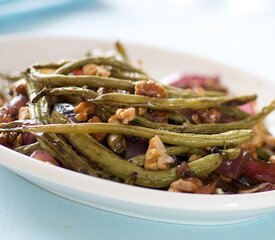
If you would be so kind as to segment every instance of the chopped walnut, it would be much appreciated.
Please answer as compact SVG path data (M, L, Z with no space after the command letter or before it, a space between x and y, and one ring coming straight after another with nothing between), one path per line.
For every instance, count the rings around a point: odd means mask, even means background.
M101 142L105 137L108 134L106 133L91 133L93 134L89 134L98 142ZM101 118L97 116L94 116L90 119L89 119L88 123L100 123L102 122Z
M145 156L144 168L150 170L164 170L169 169L170 165L174 162L174 159L167 154L166 150L164 145L158 136L156 135L155 137L151 138L149 142L149 146Z
M202 123L200 118L198 114L196 113L194 114L192 114L191 118L193 122L193 123L198 124Z
M16 138L14 142L12 144L14 148L19 147L23 145L23 135L20 133Z
M168 190L168 191L173 192L184 192L193 193L198 191L200 187L204 186L203 185L202 181L200 179L192 177L185 179L181 179L177 180L172 183L171 184L169 189Z
M196 124L207 123L217 123L221 121L221 113L215 109L213 107L212 109L206 110L201 110L197 111L197 113L192 114L191 119L192 117L192 121Z
M115 114L116 115L111 116L108 121L110 123L114 123L127 124L135 119L136 115L135 112L135 108L131 107L130 108L124 109L118 109Z
M168 116L167 112L151 110L152 109L148 109L142 116L147 119L154 122L159 123L168 123Z
M197 94L202 97L203 96L205 95L205 89L201 87L197 87L199 88L194 89Z
M110 71L103 67L93 64L87 64L85 65L84 65L82 69L83 69L83 73L86 75L92 75L102 77L109 77L111 75Z
M265 140L266 135L266 131L264 127L261 123L257 124L252 127L252 129L254 133L254 134L252 138L251 142L254 147L260 147L263 143Z
M13 132L4 132L0 133L0 144L7 147L12 147L12 145L15 141L18 135L17 133Z
M138 95L160 98L165 98L169 97L164 87L160 84L152 80L142 80L144 81L139 81L135 83L135 94ZM143 109L145 108L139 108L139 115L151 121L157 122L160 123L168 123L168 116L167 112L158 111Z
M22 107L19 109L18 120L25 120L30 119L29 107L25 106L26 107Z
M76 114L75 119L79 122L86 122L91 114L94 113L95 109L96 109L96 105L91 102L87 101L82 101L76 106L75 106L74 110Z
M164 87L160 84L152 80L147 80L149 81L144 80L143 81L139 81L135 83L135 94L138 95L148 96L152 97L161 98L167 98L168 96L166 91Z
M0 143L1 145L6 146L8 145L8 139L5 133L3 132L1 133L0 134Z
M267 145L271 147L275 147L275 137L274 137L270 135L266 135L264 139L264 141Z
M270 164L271 163L275 163L275 155L272 155L269 159Z
M138 115L140 116L144 116L146 114L147 110L147 108L145 108L139 107L138 110Z
M4 96L1 95L1 92L0 95L0 107L2 107L6 102L6 98L5 100Z

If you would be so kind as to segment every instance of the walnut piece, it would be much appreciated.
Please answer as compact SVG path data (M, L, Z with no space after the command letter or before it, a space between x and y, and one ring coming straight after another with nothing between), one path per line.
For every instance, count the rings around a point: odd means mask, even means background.
M275 163L275 155L272 155L269 159L270 164L271 163Z
M105 137L108 134L106 133L91 133L93 134L89 134L98 142L101 142ZM94 116L90 119L89 119L88 123L100 123L102 122L101 118L97 116Z
M151 121L158 123L166 123L167 125L168 121L168 114L167 112L151 110L152 109L146 109L147 111L142 114L143 117ZM140 113L140 110L139 111Z
M115 123L126 124L126 125L130 122L134 120L136 116L135 112L135 108L131 107L130 108L124 109L118 109L115 114L116 115L111 116L108 121L110 123Z
M19 135L15 132L4 132L0 133L0 144L7 147L12 147L13 145L13 144L18 136Z
M160 98L165 98L169 97L164 87L160 84L152 80L142 80L144 81L139 81L135 83L135 94L138 95ZM149 120L152 121L160 123L168 123L168 116L167 112L160 111L148 110L144 108L139 108L139 115L144 117Z
M254 125L252 128L254 134L252 138L251 143L254 147L260 147L263 143L265 140L266 135L266 131L262 123L257 123L259 124Z
M266 135L264 139L264 141L267 145L271 147L275 147L275 137L270 135Z
M213 107L212 109L206 110L201 110L197 111L197 113L192 114L191 118L192 120L195 124L208 123L217 123L221 121L221 113L215 109Z
M21 132L16 138L14 142L12 143L13 147L14 148L19 147L23 145L23 136Z
M164 145L158 136L156 135L155 137L151 138L149 142L149 146L145 156L144 168L150 170L165 170L170 168L170 166L174 161L174 159L167 154L166 150Z
M201 180L197 178L192 177L185 179L181 179L177 180L172 183L171 184L169 189L167 190L170 192L184 192L193 193L199 190L199 188L203 186L203 184Z
M79 122L86 122L91 114L94 113L95 109L96 109L96 105L91 102L87 101L82 101L76 106L75 106L74 110L76 114L75 119Z
M138 95L148 96L152 97L161 98L167 98L168 96L166 91L164 87L160 84L152 80L147 80L149 81L144 80L143 81L139 81L135 83L135 94Z
M103 67L93 64L88 64L84 65L82 69L84 74L87 75L92 75L100 77L109 77L111 75L110 71Z

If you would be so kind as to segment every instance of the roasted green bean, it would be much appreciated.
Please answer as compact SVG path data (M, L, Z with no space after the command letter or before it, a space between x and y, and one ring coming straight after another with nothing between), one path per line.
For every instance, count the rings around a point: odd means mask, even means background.
M163 142L167 144L181 145L189 147L199 147L218 146L237 145L249 141L252 135L252 130L241 130L229 131L224 133L211 135L197 134L179 133L147 128L136 126L125 125L112 123L79 123L77 124L57 124L43 125L27 126L23 126L22 130L25 132L64 133L77 133L81 134L88 133L96 133L100 132L121 134L146 138L150 139L156 135L158 135Z
M15 148L14 150L25 155L29 155L28 156L32 154L35 151L41 148L40 144L37 141L36 143L28 144L30 145L25 145Z
M110 106L121 107L142 107L157 110L167 111L176 110L187 108L198 110L199 109L204 109L214 107L221 105L241 105L248 102L252 101L256 99L256 95L252 95L236 97L215 97L193 98L178 98L162 99L145 96L129 94L111 93L101 95L93 101L97 104L101 104Z
M222 161L222 156L219 154L211 154L192 162L188 163L188 165L191 171L195 176L200 177L205 177L219 167Z
M61 88L45 88L40 91L32 100L32 103L35 103L43 97L46 96L54 96L65 95L78 96L82 98L89 99L93 99L97 97L98 96L97 93L92 90L83 88L71 87L65 87Z
M37 136L38 141L40 145L54 157L60 161L65 168L76 170L74 171L85 173L94 176L98 176L98 174L87 162L84 158L80 156L68 145L60 138L54 134L44 134L41 136ZM32 104L30 106L30 113L32 117L37 123L42 124L47 124L49 121L49 116L48 112L49 110L49 106L47 101L44 96L36 105ZM36 84L28 78L27 79L28 87L28 91L30 99L33 99L37 95L40 90Z
M171 147L167 147L166 149L166 153L171 156L175 155L190 154L195 154L203 156L207 155L207 152L201 149L196 148L192 148L181 146L173 146ZM145 154L141 154L141 155L136 156L132 158L128 159L128 161L135 165L140 166L144 166Z
M53 74L54 75L48 74L32 74L31 76L32 80L40 82L46 84L50 84L50 85L62 87L63 86L84 86L96 88L103 87L111 88L116 89L121 89L133 92L134 88L134 84L130 81L107 77L100 77L87 75L79 76L72 76Z
M86 58L75 61L70 62L59 68L56 72L56 74L67 74L71 72L73 70L84 66L84 65L92 63L93 64L102 65L113 66L120 69L124 71L135 72L143 74L145 73L141 70L137 68L136 68L129 64L118 60L113 57L96 57L92 56Z
M242 120L226 123L210 123L196 124L184 123L181 125L166 124L162 124L156 123L140 117L137 117L135 121L136 123L145 127L155 128L158 129L178 132L185 133L194 133L209 134L220 133L233 130L248 129L260 122L265 118L272 112L275 110L275 101L274 101L262 109L263 110L255 115L250 116Z

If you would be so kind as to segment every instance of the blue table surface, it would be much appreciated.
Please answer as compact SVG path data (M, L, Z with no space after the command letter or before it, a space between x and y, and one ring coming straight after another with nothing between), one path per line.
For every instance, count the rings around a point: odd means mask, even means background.
M163 223L137 219L92 208L60 197L43 190L0 166L0 239L61 239L111 239L115 240L132 239L157 239L161 240L174 239L221 239L225 240L240 239L274 239L275 227L275 213L263 217L258 219L242 223L222 226L194 226Z
M168 47L197 54L253 72L275 82L275 70L274 66L275 58L275 11L274 2L266 0L259 1L233 0L220 1L216 0L178 0L148 1L100 0L96 1L81 1L84 5L71 8L67 7L65 11L47 11L43 13L8 20L0 19L0 35L24 33L31 34L83 36L118 39ZM275 212L255 220L237 224L221 226L193 226L162 223L137 219L100 210L77 203L54 195L34 185L4 168L0 167L0 239L114 239L231 239L274 239L275 231Z

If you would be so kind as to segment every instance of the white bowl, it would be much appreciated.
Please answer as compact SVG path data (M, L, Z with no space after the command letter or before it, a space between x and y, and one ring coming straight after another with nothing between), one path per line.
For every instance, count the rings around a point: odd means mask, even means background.
M188 224L201 224L206 225L235 223L258 217L271 212L275 210L275 191L250 194L228 195L203 195L167 192L126 185L88 176L46 164L15 152L0 145L0 163L7 168L43 188L56 194L75 201L98 208L113 212L135 217L165 222ZM259 102L261 106L272 100L274 86L260 78L230 67L219 64L187 54L135 44L126 44L132 60L142 60L145 69L152 74L156 79L176 71L181 72L216 74L220 75L223 81L233 92L242 94L255 92L259 94ZM8 37L0 39L0 72L23 70L28 66L36 62L45 62L51 60L58 60L62 58L74 58L83 56L87 51L95 48L108 49L113 48L113 42L91 39L65 38L28 37ZM274 114L269 119L269 125L274 119Z

